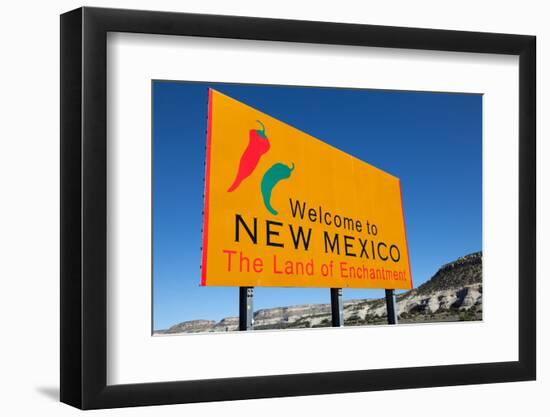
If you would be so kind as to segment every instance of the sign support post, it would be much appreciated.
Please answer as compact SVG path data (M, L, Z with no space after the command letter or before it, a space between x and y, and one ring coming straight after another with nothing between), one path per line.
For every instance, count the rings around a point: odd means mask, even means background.
M332 323L332 327L343 327L344 325L343 309L342 294L342 288L331 288L331 303Z
M386 289L385 291L386 303L387 311L388 323L393 325L398 323L397 314L397 309L396 298L395 293L393 289Z
M239 287L239 330L242 331L253 330L253 297L254 287Z

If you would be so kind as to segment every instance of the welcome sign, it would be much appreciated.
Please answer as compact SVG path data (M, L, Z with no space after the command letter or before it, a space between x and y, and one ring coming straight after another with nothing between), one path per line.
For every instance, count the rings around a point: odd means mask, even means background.
M201 281L201 285L224 286L251 286L411 289L412 283L399 179L270 116L210 88L209 93Z

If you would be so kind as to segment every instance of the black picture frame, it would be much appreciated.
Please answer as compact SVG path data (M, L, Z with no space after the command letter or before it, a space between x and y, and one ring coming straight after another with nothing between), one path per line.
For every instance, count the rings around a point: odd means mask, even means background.
M534 36L302 21L210 15L94 8L85 7L61 15L61 329L61 401L82 409L89 409L290 396L534 380L536 376L536 41ZM121 32L312 43L516 55L519 59L519 361L505 362L265 376L107 386L107 319L106 250L107 244L106 47L107 32Z

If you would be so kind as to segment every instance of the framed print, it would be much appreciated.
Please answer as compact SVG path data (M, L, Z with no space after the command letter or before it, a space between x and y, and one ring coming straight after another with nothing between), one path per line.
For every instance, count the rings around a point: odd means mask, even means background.
M531 36L146 11L82 8L61 15L61 402L87 409L533 380L536 376L535 257L535 38Z

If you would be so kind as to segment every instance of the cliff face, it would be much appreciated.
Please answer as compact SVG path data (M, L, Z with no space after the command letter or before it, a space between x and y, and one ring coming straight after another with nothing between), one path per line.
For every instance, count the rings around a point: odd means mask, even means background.
M431 279L423 284L415 290L419 293L429 293L433 291L455 288L476 284L480 284L482 280L482 252L477 252L460 258L459 257L456 261L443 265Z
M177 324L173 326L168 329L167 333L188 333L205 332L210 331L216 325L216 321L210 320L190 320L192 321L187 321Z
M468 320L482 320L482 253L478 252L460 258L441 267L431 279L417 288L397 296L397 311L400 323L434 322ZM331 325L330 304L307 304L258 310L254 314L254 326L255 330L294 328L327 327ZM344 326L380 324L386 324L386 307L384 299L364 299L344 301ZM207 320L196 320L180 323L158 333L187 333L232 331L238 329L238 317L227 317L218 322Z

